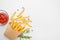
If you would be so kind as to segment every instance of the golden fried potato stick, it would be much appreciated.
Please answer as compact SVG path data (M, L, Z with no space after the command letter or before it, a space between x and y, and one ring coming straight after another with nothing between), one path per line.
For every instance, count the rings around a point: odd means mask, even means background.
M24 25L30 26L28 27L33 27L27 23Z
M13 19L10 25L13 26L14 25L14 21Z
M14 29L15 29L17 22L14 22L13 26L11 27Z
M17 17L21 17L21 16L25 9L23 6L22 9L19 13Z
M14 22L14 18L13 17L15 16L16 12L14 12L11 18L11 26L13 26Z
M24 18L29 18L29 16L24 16Z
M12 20L16 13L17 12L13 12L13 16L12 14L11 19Z
M20 16L22 17L18 17L13 20L23 20L27 18L29 18L29 16L24 16L26 17Z
M23 20L23 23L28 23L33 21L30 20L25 20L27 19Z
M20 18L16 18L13 20L23 20L25 18L22 17Z

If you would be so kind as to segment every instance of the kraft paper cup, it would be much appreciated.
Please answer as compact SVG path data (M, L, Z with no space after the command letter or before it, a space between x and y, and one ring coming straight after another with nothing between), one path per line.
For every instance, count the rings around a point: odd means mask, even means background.
M9 24L9 28L8 26L4 34L5 36L12 40L15 40L18 36L19 35L23 32L20 32L13 30L11 26Z

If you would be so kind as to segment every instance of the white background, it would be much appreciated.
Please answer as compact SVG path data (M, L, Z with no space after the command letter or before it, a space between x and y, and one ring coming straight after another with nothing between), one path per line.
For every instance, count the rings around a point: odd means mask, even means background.
M0 9L6 10L8 12L9 16L11 16L14 10L15 12L16 10L22 8L20 7L25 7L25 11L24 14L30 15L33 22L32 23L34 32L33 30L32 35L32 39L30 40L60 40L60 0L0 0ZM8 24L4 26L1 26L0 29L0 40L8 40L4 35L4 33ZM17 40L18 40L18 39L17 38Z

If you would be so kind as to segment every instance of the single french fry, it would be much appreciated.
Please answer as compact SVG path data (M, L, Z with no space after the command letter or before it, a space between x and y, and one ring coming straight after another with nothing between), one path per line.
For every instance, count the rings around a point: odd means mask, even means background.
M22 20L22 18L15 18L15 20Z
M29 16L24 16L24 18L29 18Z
M23 20L27 18L29 18L29 16L24 16L26 17L20 16L22 17L18 17L13 20Z
M11 21L12 20L16 13L15 11L11 17Z
M13 17L15 16L16 12L14 12L11 18L11 26L15 25L14 24L14 18Z
M15 29L17 22L14 22L14 23L13 27L12 25L13 29Z
M28 20L23 20L23 24L24 24L28 23Z
M15 25L14 24L14 20L11 21L11 26Z
M21 16L25 9L23 6L22 9L19 13L17 17L21 17Z
M27 23L24 25L30 26L28 27L33 27Z
M13 20L22 20L23 18L23 16L19 17L18 17Z

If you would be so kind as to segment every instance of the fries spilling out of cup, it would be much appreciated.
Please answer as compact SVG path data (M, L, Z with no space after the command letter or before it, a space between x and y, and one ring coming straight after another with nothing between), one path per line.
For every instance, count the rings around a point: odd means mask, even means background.
M15 40L18 36L24 32L24 30L29 29L32 27L29 23L32 22L29 18L29 16L24 16L22 15L25 9L23 6L21 10L18 14L17 12L18 15L16 17L16 13L15 11L10 19L9 25L8 26L4 34L4 35L10 39L11 40Z

